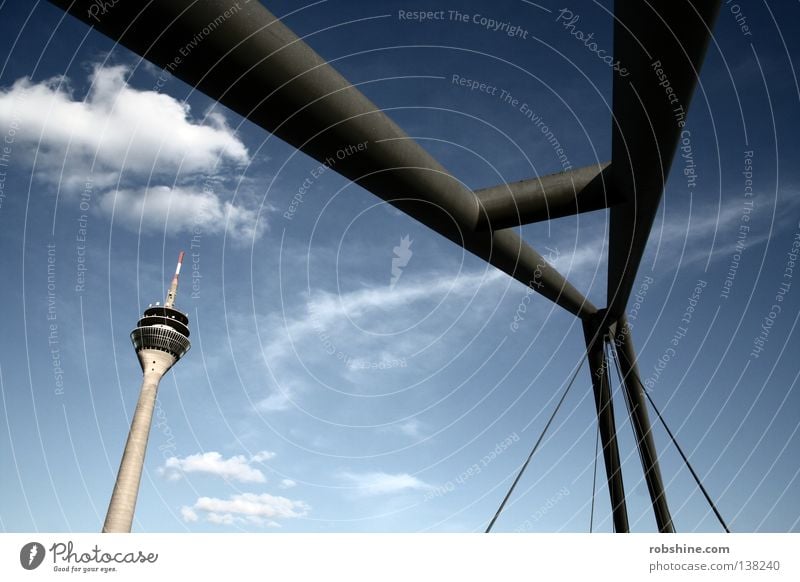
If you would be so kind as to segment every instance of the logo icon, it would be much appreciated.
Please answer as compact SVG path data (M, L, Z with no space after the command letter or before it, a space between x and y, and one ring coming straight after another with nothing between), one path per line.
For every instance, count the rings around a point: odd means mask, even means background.
M403 268L407 266L413 254L410 247L413 242L408 235L401 238L399 246L394 246L393 251L395 256L392 259L392 265L391 272L392 276L390 282L390 288L394 288L403 272Z
M23 546L20 552L20 562L23 568L27 570L33 570L40 566L45 557L45 549L43 545L37 542L29 542Z

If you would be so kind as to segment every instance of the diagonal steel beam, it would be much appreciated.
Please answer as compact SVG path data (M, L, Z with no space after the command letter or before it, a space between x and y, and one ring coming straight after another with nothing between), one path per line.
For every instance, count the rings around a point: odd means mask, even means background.
M481 210L476 196L455 178L347 80L258 2L223 0L154 0L143 5L137 2L103 3L92 0L49 0L56 5L239 114L291 144L471 252L529 286L572 313L585 318L596 312L595 307L513 231L479 231L477 227Z
M623 386L626 394L626 403L636 439L636 445L640 452L641 461L658 529L662 533L674 533L674 527L665 492L646 402L633 344L632 332L625 315L612 327L613 337L613 346L619 363Z
M612 188L626 199L627 203L611 208L608 277L608 309L612 320L618 319L624 312L645 247L679 140L685 130L685 119L721 0L675 0L660 2L652 0L615 0L614 53L623 70L613 75Z
M479 228L489 229L506 228L607 208L615 202L612 192L607 192L606 185L608 181L609 164L605 163L507 184L503 184L475 191L483 211L480 215Z
M629 533L629 525L617 436L612 396L608 371L608 362L605 351L605 342L608 331L605 312L601 311L594 317L583 320L583 326L590 372L593 386L600 437L612 510L614 529L616 533Z

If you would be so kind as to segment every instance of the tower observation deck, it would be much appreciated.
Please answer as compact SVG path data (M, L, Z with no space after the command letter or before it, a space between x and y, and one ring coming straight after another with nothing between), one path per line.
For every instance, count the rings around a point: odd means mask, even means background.
M139 397L103 528L103 532L130 532L134 514L160 378L190 349L188 316L174 307L180 271L184 255L181 250L174 276L164 304L150 304L131 333L131 339L143 372L143 378Z
M142 318L138 321L137 326L131 333L131 339L137 354L142 350L156 349L166 352L179 359L190 349L188 321L188 316L174 308L156 304L148 307L145 311Z

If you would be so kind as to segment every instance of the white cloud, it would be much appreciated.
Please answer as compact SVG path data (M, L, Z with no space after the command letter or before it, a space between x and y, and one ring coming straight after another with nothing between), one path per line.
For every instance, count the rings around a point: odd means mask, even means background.
M350 483L355 489L357 494L367 496L381 495L398 493L410 490L426 490L432 488L430 485L413 476L406 473L391 474L380 472L358 473L345 473L340 473L340 478Z
M186 473L198 473L214 475L231 481L265 483L266 479L264 475L259 469L252 467L251 463L260 463L274 457L274 453L262 451L248 458L243 455L237 455L226 459L219 452L212 451L190 455L184 458L170 457L160 469L161 474L170 480L178 480Z
M249 161L248 151L218 113L206 124L192 122L188 105L162 93L134 89L124 82L130 68L121 65L105 67L97 65L89 77L91 87L83 100L74 98L69 88L69 79L56 77L35 84L28 78L20 78L8 89L0 91L0 125L16 120L19 128L15 139L34 145L58 168L69 150L71 164L81 160L90 165L93 159L100 167L118 172L124 170L147 176L154 172L173 172L179 167L188 172L206 172L218 162L245 163Z
M210 233L217 234L225 231L234 239L241 242L259 238L265 230L266 224L264 217L259 218L257 211L232 204L228 201L223 201L213 193L182 187L155 186L150 188L126 189L106 192L99 197L99 207L102 213L108 216L114 216L122 225L135 232L141 231L158 232L166 230L173 233L186 232L190 233L197 229L206 234Z
M68 78L56 77L37 83L22 77L6 90L0 89L0 126L15 123L16 141L27 144L32 160L35 151L35 176L46 183L57 185L67 196L86 191L93 195L92 210L117 219L120 224L133 231L190 232L197 227L204 233L221 234L224 230L237 243L261 237L266 228L265 216L259 221L258 211L247 193L239 192L241 203L223 199L232 195L228 186L236 176L229 171L250 162L248 150L218 111L207 114L204 121L192 120L189 105L162 93L135 89L125 82L129 67L96 65L89 77L91 85L83 100L74 96Z
M181 515L184 521L189 522L196 522L199 518L196 512L191 508L187 506L183 506L181 509Z
M265 451L261 451L251 456L251 462L262 463L265 461L270 460L276 456L275 452Z
M229 514L225 514L209 513L206 517L207 521L214 524L221 525L231 525L234 523L234 519L233 515Z
M280 487L284 489L287 489L292 488L296 486L296 482L294 480L288 479L282 479L280 483Z
M250 523L275 527L280 527L274 519L285 519L305 517L312 508L303 501L289 499L282 496L275 496L265 493L260 494L252 493L242 493L233 495L226 499L207 497L199 497L192 507L185 506L180 510L186 521L196 521L200 513L204 513L207 521L214 524L229 525L240 523Z

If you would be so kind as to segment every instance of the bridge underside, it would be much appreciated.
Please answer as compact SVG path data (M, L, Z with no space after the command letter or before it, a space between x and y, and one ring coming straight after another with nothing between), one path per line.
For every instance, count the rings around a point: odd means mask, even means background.
M322 163L343 146L369 142L367 150L338 161L334 170L579 317L583 322L616 532L629 530L603 343L610 342L623 371L623 386L659 531L673 532L631 337L624 313L659 204L721 0L679 0L649 3L638 0L616 0L614 12L614 57L625 70L613 73L612 150L611 162L471 192L349 82L257 1L245 4L174 67L175 55L195 37L197 31L230 7L219 1L157 0L147 3L118 3L100 15L95 0L49 0L71 14ZM608 208L610 219L607 307L598 309L513 230L519 225ZM661 83L668 78L673 97L669 99Z

